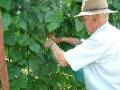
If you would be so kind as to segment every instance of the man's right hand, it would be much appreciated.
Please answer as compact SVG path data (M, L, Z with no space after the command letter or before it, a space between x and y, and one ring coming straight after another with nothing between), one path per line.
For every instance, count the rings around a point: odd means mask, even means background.
M81 42L79 39L71 37L65 37L59 38L54 36L56 35L50 34L48 35L48 39L51 39L57 44L61 42L67 43L73 45L74 46L78 46L76 45L82 44L82 40Z

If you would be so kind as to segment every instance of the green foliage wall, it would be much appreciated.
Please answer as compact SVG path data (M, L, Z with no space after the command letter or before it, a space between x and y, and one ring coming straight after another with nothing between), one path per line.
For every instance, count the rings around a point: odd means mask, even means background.
M79 38L88 38L89 35L87 34L86 29L81 22L80 18L81 17L77 18L72 17L80 12L80 9L82 0L0 0L0 4L2 11L2 17L4 36L5 49L6 53L8 66L10 85L10 90L85 90L85 85L81 82L76 81L75 76L74 78L75 72L72 71L70 67L64 68L62 68L54 62L54 59L49 49L44 49L43 46L48 34L54 34L59 37L67 36L71 36ZM117 27L120 28L120 14L118 11L118 13L110 15L110 22ZM108 0L111 9L120 11L120 1L118 0ZM65 50L72 48L73 47L63 43L58 45L60 46L60 47Z

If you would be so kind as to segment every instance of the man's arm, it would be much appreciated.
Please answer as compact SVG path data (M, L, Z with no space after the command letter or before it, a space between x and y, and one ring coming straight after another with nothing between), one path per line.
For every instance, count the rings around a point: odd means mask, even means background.
M53 43L51 47L51 52L52 50L53 55L59 64L63 67L68 66L69 65L67 61L64 56L64 51L58 47L56 43Z
M63 37L62 39L61 37L61 42L64 42L70 44L74 46L76 46L82 43L83 42L79 39L71 37Z
M69 37L57 38L53 36L51 38L49 35L48 39L49 38L45 43L44 46L46 48L50 47L51 51L52 51L53 55L58 63L63 67L70 65L69 64L65 58L64 55L64 51L58 47L59 46L55 43L58 43L63 42L68 43L75 46L81 44L82 44L83 41L81 40L79 40L75 38Z
M70 65L68 63L64 56L64 51L58 47L58 46L53 40L49 39L47 40L49 41L46 41L44 46L47 48L49 47L51 50L53 54L53 55L58 63L63 67L68 66Z
M48 38L51 39L56 43L61 43L62 42L70 44L74 46L76 46L82 43L82 41L80 39L71 37L67 37L59 38L54 36L56 35L48 35Z

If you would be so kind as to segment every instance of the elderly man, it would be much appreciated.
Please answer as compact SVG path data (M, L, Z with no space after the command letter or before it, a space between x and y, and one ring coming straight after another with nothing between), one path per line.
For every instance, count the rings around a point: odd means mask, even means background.
M82 42L83 43L79 45L76 44L79 43L77 39L71 38L72 39L68 38L64 39L64 42L68 42L74 45L77 45L76 47L72 49L65 52L58 47L54 40L50 39L48 39L45 43L45 47L50 47L51 50L58 63L63 67L68 66L70 65L71 67L74 71L78 71L79 69L83 68L84 78L86 86L88 90L120 90L120 31L111 25L110 25L108 21L109 17L108 14L110 13L114 13L117 11L113 11L109 9L108 10L108 5L106 0L84 0L82 6L82 12L74 17L83 16L83 21L84 23L87 28L87 31L92 34L91 35L88 39Z

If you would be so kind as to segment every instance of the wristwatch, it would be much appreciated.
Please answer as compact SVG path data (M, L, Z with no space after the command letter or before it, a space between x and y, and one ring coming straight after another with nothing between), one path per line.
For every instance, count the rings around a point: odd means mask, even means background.
M86 40L84 39L78 39L78 45L79 45L84 41Z

